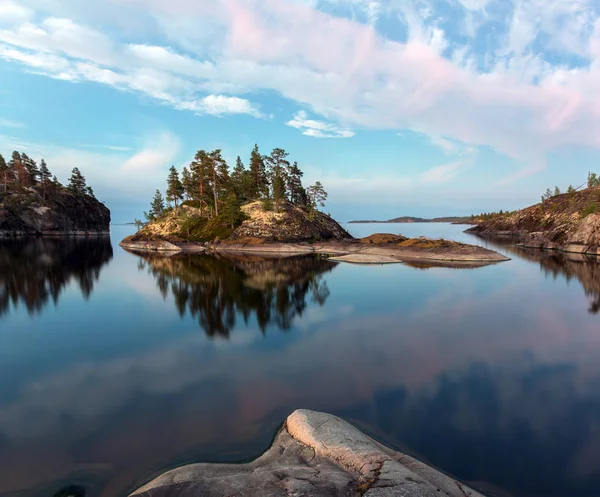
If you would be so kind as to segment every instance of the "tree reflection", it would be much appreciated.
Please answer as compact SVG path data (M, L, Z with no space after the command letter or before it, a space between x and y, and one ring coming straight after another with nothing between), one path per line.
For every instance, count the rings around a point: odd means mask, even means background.
M154 276L159 291L165 299L171 295L177 309L182 317L188 310L209 336L228 337L240 316L247 325L253 315L262 332L272 325L282 330L290 330L295 316L301 316L306 309L308 297L322 307L329 296L329 290L322 274L332 270L337 264L322 258L308 257L268 258L253 256L220 257L201 255L180 255L168 257L152 254L136 254L141 258L137 268Z
M106 237L92 238L67 237L63 238L46 238L6 240L0 241L0 317L9 312L11 305L16 306L20 303L25 305L30 314L40 313L51 300L56 304L64 288L72 281L77 283L84 297L88 300L99 277L101 268L112 259L113 255L110 239Z

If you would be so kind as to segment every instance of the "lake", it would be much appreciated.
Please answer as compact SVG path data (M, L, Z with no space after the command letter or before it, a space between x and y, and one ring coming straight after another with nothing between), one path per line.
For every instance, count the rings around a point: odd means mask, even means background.
M117 245L134 227L113 225L111 239L0 241L0 497L47 497L72 484L88 497L123 496L165 470L191 461L249 461L267 449L286 415L301 407L339 415L388 445L411 454L491 496L540 497L598 497L600 487L600 265L583 258L520 250L508 244L497 245L461 232L467 227L444 224L355 224L346 226L356 236L385 232L441 237L488 246L508 255L512 261L479 269L415 268L407 265L355 266L312 257L270 260L247 256L232 260L205 256L139 256L126 252Z

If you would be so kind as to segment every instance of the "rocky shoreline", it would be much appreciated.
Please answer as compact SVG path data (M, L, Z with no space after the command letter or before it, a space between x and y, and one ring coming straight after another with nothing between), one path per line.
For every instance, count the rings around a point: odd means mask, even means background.
M296 255L319 254L334 256L340 261L361 264L372 264L411 262L463 263L486 265L511 260L495 251L476 246L454 243L444 247L402 247L395 244L365 244L358 240L342 240L314 243L262 243L258 244L228 243L211 244L191 243L175 243L164 241L134 241L126 239L119 244L123 248L136 252L152 252L165 254L190 253L206 253L210 254L243 253L280 257ZM345 256L352 256L345 260Z
M298 410L289 416L275 438L271 448L259 458L247 464L193 464L168 471L132 493L130 497L181 497L254 496L258 497L309 496L356 496L379 497L393 496L436 497L484 497L460 482L409 456L395 451L377 442L343 420L332 415L308 410Z

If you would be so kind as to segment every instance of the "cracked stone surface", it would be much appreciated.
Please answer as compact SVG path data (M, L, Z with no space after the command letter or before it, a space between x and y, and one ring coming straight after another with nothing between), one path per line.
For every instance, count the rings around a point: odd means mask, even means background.
M417 497L483 497L481 494L411 457L393 450L377 442L343 420L328 414L305 410L298 410L288 417L269 450L253 462L246 464L195 464L182 467L165 473L132 494L137 497L171 497L262 496L266 497L293 496L355 496L378 497L396 496Z

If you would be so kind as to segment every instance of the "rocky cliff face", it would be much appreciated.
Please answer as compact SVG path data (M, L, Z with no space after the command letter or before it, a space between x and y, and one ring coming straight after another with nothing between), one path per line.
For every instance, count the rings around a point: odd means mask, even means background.
M258 243L273 242L292 243L310 241L353 239L334 219L320 212L309 213L287 202L283 202L278 212L264 209L262 201L256 201L241 207L246 219L234 229L222 219L216 218L208 220L201 215L199 210L185 205L144 226L138 233L125 239L125 243L162 242L170 242L176 245L188 242L205 242Z
M351 235L345 230L332 218L318 211L311 214L287 202L283 203L279 212L264 210L261 202L254 202L241 208L248 218L232 233L231 240L250 239L261 239L272 242L286 242L293 243L305 241L352 239Z
M32 188L21 193L8 195L0 200L0 237L6 237L36 235L82 235L109 234L110 212L106 206L91 196L86 195L76 196L65 190L55 191L49 194L45 202L39 192Z
M466 231L484 236L510 236L515 237L526 246L594 254L600 254L600 188L589 188L582 191L554 196L544 202L510 214L499 215Z

